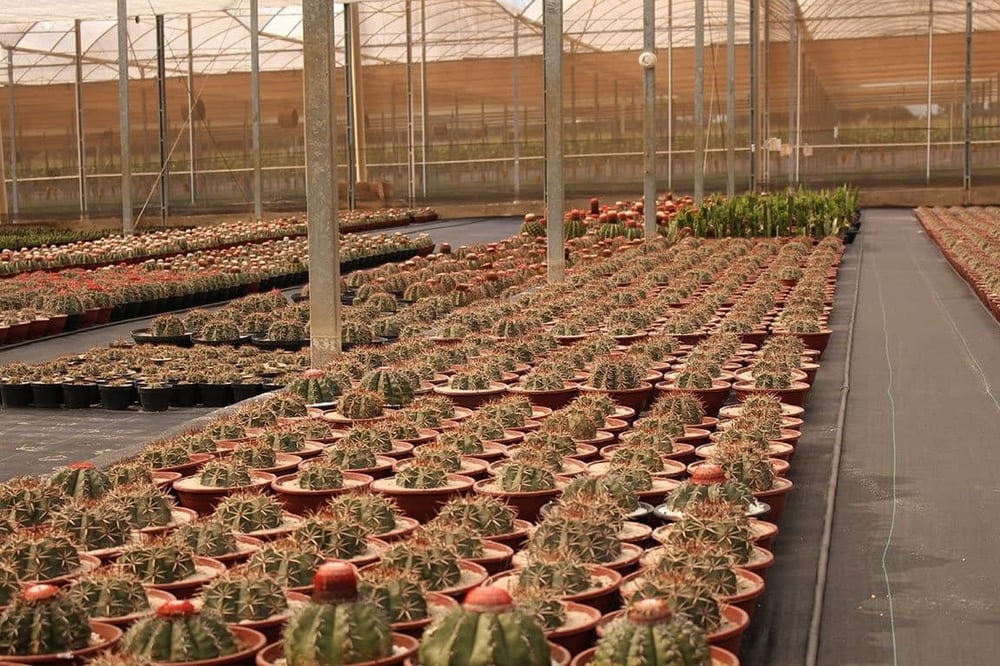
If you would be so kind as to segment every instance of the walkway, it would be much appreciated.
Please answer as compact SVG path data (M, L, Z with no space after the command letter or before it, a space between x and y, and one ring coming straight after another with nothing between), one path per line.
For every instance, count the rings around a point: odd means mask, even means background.
M859 241L863 246L860 299L858 305L845 432L819 656L822 666L909 664L996 664L1000 646L998 607L1000 535L995 523L1000 507L1000 403L1000 328L952 269L909 211L867 212Z

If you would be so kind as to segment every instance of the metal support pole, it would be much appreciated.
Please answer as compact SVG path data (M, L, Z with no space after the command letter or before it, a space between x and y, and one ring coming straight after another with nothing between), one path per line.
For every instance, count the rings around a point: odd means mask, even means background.
M797 17L793 7L789 20L789 38L788 53L789 63L787 125L787 141L793 152L789 154L788 169L788 184L791 185L795 183L794 156L798 150L798 146L795 141L796 131L794 127L797 90L793 90L797 80L797 31Z
M312 294L323 296L309 299L311 364L316 368L325 365L341 352L339 225L337 214L336 133L334 95L335 79L334 50L334 18L333 3L328 0L303 0L303 60L304 76L309 278Z
M128 47L128 25L127 0L117 0L117 30L119 94L120 140L122 217L123 235L130 235L134 233L131 182L131 161L130 138Z
M695 61L694 92L694 134L694 202L699 206L704 197L704 167L705 153L704 102L704 40L705 18L705 0L695 0L695 44L694 57Z
M727 5L727 129L726 139L727 159L727 196L731 197L735 195L736 162L735 145L736 116L735 61L735 0L728 0Z
M13 58L14 50L8 47L7 60L7 72L8 94L9 143L10 161L9 176L11 180L11 196L8 204L12 222L19 214L19 195L18 162L17 130Z
M6 185L6 173L3 131L3 123L0 121L0 224L9 221L8 216L9 212Z
M770 56L771 6L770 0L763 0L764 4L763 24L764 28L763 45L763 54L760 60L761 70L760 80L763 87L763 98L761 108L761 125L762 129L761 136L765 143L771 137L770 106L771 93L770 78ZM769 189L771 184L771 160L770 151L767 146L763 146L760 153L761 157L761 180L765 189Z
M355 133L355 151L356 179L359 183L368 181L366 131L361 52L360 12L361 4L351 4L350 51L345 55L352 60L351 66L352 88L353 93L351 111Z
M259 17L258 0L250 0L250 13L251 79L251 118L253 181L253 202L255 219L260 220L263 216L263 195L262 172L261 143L260 79Z
M759 37L758 22L758 0L750 0L749 7L749 62L750 68L749 77L750 81L749 108L749 179L748 188L750 192L756 191L757 181L757 149L759 141L757 109L759 93L758 86L758 41Z
M668 0L667 19L667 30L668 34L667 47L667 189L673 191L673 124L674 120L673 105L674 98L673 89L673 0Z
M74 37L75 49L74 68L75 72L74 85L75 111L75 130L77 143L78 173L78 186L79 208L81 217L86 217L88 210L86 179L86 166L85 161L86 157L83 118L83 104L82 87L83 83L82 66L82 53L81 20L74 20Z
M408 203L413 207L416 196L415 124L414 102L413 67L413 37L412 14L412 0L405 0L404 5L405 16L406 58L406 94L407 142Z
M966 0L966 11L965 34L966 45L965 72L964 137L964 150L963 187L967 192L971 190L972 178L972 61L973 39L973 0Z
M354 65L353 59L348 55L344 61L344 82L345 96L347 172L347 208L353 211L356 207L356 184L357 180L356 169L356 128L354 124L354 115L352 111L354 102L353 79L352 72ZM344 38L344 49L346 54L350 54L352 41L356 36L352 34L351 25L351 13L357 10L357 5L343 4Z
M187 14L187 50L188 72L187 90L188 112L188 137L189 159L189 180L190 202L193 207L196 203L196 185L195 172L196 164L195 141L195 127L194 108L195 104L194 89L194 73L192 16Z
M512 94L513 116L512 120L513 126L513 176L514 202L518 202L520 198L520 131L519 80L520 76L519 57L519 28L520 22L518 18L514 16L513 51L513 90Z
M547 237L547 276L550 283L563 281L565 277L564 242L563 222L565 199L563 164L564 155L563 128L563 15L562 0L543 0L544 113L545 117L545 174Z
M165 224L169 211L169 176L167 138L165 48L164 15L155 15L156 29L157 79L158 127L160 208L160 215L161 223Z
M421 179L422 197L425 201L427 197L427 166L429 146L428 139L428 116L429 110L427 76L427 38L426 15L426 0L420 0L420 16L421 44L420 70L421 142Z
M644 180L643 184L644 198L643 208L644 218L644 234L647 239L653 239L656 233L656 168L655 164L656 144L655 63L651 63L644 67L643 75L644 93ZM655 55L656 47L655 38L656 0L643 0L643 49L645 53Z
M802 124L801 120L802 100L802 73L803 65L801 43L801 30L796 26L795 38L796 54L795 69L796 75L795 88L796 86L795 104L795 143L793 156L794 162L794 182L797 186L800 181L800 168L802 148Z
M926 125L926 167L925 182L929 184L931 177L931 156L932 126L932 112L933 60L933 37L934 9L933 0L929 0L928 23L927 77Z

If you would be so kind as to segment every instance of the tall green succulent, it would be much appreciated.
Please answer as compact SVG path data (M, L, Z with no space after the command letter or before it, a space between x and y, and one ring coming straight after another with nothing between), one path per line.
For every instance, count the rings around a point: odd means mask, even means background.
M187 599L167 602L157 610L156 614L138 621L126 633L121 644L122 652L156 662L171 663L198 661L234 654L240 649L233 635L221 617L208 612L198 612L191 601Z
M62 654L87 647L90 643L91 629L88 623L89 615L84 607L59 588L49 585L32 585L16 596L8 608L0 617L0 654L18 656Z

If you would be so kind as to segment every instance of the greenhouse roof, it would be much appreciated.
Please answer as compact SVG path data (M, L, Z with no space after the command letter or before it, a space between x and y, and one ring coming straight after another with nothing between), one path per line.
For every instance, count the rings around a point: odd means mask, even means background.
M75 50L74 18L80 21L84 81L117 79L116 3L112 0L36 0L32 2L5 2L0 7L0 73L13 55L15 83L44 84L74 81ZM196 75L249 70L249 0L134 0L128 4L131 76L146 79L155 75L155 14L164 13L168 71L187 74L190 30L191 61ZM512 57L516 29L520 55L540 55L542 0L412 0L414 56L418 61L424 50L428 61ZM792 15L797 16L802 35L807 41L926 35L930 26L935 33L963 33L965 22L965 0L893 0L881 3L858 0L776 0L771 3L770 41L787 41ZM639 51L642 41L642 0L564 0L565 49L572 52ZM301 68L301 1L260 0L261 66L263 71ZM367 64L406 62L405 4L402 0L360 2L363 61ZM668 26L667 0L657 0L657 47L694 45L694 3L689 0L672 0L672 17ZM706 43L725 43L726 0L706 0ZM1000 31L1000 0L976 0L973 26L978 31ZM749 0L736 0L737 41L745 44L748 38ZM342 47L343 31L337 38L337 48Z

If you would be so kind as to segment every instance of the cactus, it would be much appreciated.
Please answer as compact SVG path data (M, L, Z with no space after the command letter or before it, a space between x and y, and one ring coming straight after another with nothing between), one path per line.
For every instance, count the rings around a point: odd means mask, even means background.
M315 548L328 558L347 560L364 554L368 549L366 538L368 534L366 526L349 516L338 515L327 510L312 515L298 524L292 536L295 541Z
M484 440L474 432L461 427L443 432L437 437L436 442L440 446L452 449L456 451L461 455L468 455L475 456L484 452Z
M459 448L439 439L439 440L426 443L415 449L412 459L413 462L427 463L429 466L438 467L449 473L458 473L462 466L462 457L463 453Z
M546 228L544 219L539 220L535 214L530 213L525 215L520 229L520 233L526 235L534 237L546 237Z
M186 328L183 321L179 317L170 314L166 314L154 318L150 325L150 335L157 337L176 337L186 335Z
M350 377L343 373L331 373L315 368L309 368L287 384L286 391L299 395L309 404L326 403L331 402L350 388Z
M208 557L216 557L237 552L239 547L238 542L232 530L225 524L217 520L208 518L181 525L169 535L169 541L182 549L187 549Z
M379 564L360 572L358 591L362 599L377 606L392 623L409 622L425 619L429 613L423 583L413 572L390 565Z
M157 445L149 446L140 453L138 458L140 462L149 466L154 469L161 469L179 466L189 462L190 458L190 453L188 449L178 443L167 442Z
M71 574L80 568L81 562L77 548L69 534L50 527L23 528L16 531L4 540L0 547L0 562L13 569L22 581L49 580Z
M283 320L272 323L268 328L266 336L268 340L280 342L297 342L308 338L306 327L301 323L296 321Z
M53 526L66 532L85 550L98 550L117 547L125 544L130 536L131 527L128 513L124 506L114 502L75 501L61 507L55 514L52 521Z
M328 462L343 469L350 470L371 468L378 465L378 461L373 450L363 444L337 442L326 450L325 455Z
M592 666L645 666L649 664L669 664L673 666L705 666L713 661L704 631L680 614L672 611L668 602L662 599L645 599L632 604L623 616L609 625L604 636L598 642Z
M130 523L133 529L140 529L148 527L157 527L169 524L173 519L172 509L174 508L174 502L172 498L161 491L155 486L147 484L134 484L116 488L111 495L115 501L124 506L128 514Z
M376 605L359 599L357 571L350 564L339 562L329 562L319 567L314 578L313 599L292 616L284 631L284 654L287 666L337 666L377 660L393 655L393 643L390 622Z
M280 615L287 611L288 605L282 584L269 577L261 575L252 568L242 566L227 571L210 581L200 592L204 612L209 612L220 617L227 623L237 623L247 621L260 621Z
M113 487L138 483L151 484L154 480L150 467L144 463L138 462L123 462L110 467L107 471L108 479Z
M380 427L381 421L372 425L356 426L351 427L342 438L337 441L335 446L343 446L360 445L376 453L385 453L393 450L393 437L387 428Z
M156 662L176 663L207 660L233 654L240 650L232 633L221 618L211 613L198 612L191 600L179 600L166 603L158 609L155 615L140 620L127 631L121 643L121 652Z
M421 529L420 537L450 550L460 559L478 559L484 556L484 546L482 537L476 534L472 534L454 529L454 526L435 518Z
M542 423L545 431L564 434L577 441L592 440L597 436L599 426L603 424L603 419L599 422L595 420L591 414L581 410L571 409L562 409L554 413Z
M555 594L561 596L575 595L585 592L593 587L589 571L582 563L566 555L556 552L547 553L533 553L526 566L518 571L517 587L540 587L551 591Z
M314 460L300 466L297 479L299 487L308 490L329 490L343 488L344 477L341 468L333 461L327 458Z
M448 484L448 470L437 461L432 459L413 459L412 461L398 467L394 479L397 485L403 488L422 489L445 488Z
M568 433L557 432L545 429L529 433L515 452L515 458L521 458L521 453L539 453L556 459L577 453L577 444ZM558 460L553 460L554 464Z
M92 463L86 462L73 463L66 467L56 470L48 480L51 485L58 488L67 496L74 499L97 499L109 490L112 484L106 472L97 469Z
M5 517L17 525L30 526L42 524L50 518L53 511L59 507L64 500L63 493L57 488L44 483L38 479L31 477L19 477L0 484L0 517Z
M567 612L565 604L554 595L551 590L539 587L519 586L513 590L513 597L518 608L535 618L546 633L554 631L563 627L567 620Z
M229 488L249 486L253 483L250 467L243 459L234 456L232 459L223 461L213 461L206 464L201 470L198 480L202 486L218 488Z
M276 417L282 417L291 418L307 416L308 413L305 400L302 396L288 391L282 391L270 397L264 402L264 406Z
M753 366L751 373L754 380L755 387L759 389L788 389L791 385L791 379L790 368L786 365L780 362L774 361L766 361L762 360Z
M594 512L587 511L585 516L551 515L541 522L529 539L527 549L530 554L557 552L583 563L604 564L616 561L622 554L621 544L613 527L615 520L601 520L606 516L599 516Z
M676 377L674 381L676 387L683 389L705 390L713 388L713 379L712 375L708 370L688 364Z
M711 584L699 577L698 572L692 569L658 567L645 570L636 583L632 600L654 598L666 600L677 614L683 616L704 631L711 632L717 629L722 623L721 610Z
M329 499L325 509L335 514L352 517L360 523L369 527L375 536L393 531L397 528L397 517L400 512L392 499L366 491L339 495Z
M325 559L318 549L310 545L288 538L265 543L261 548L253 553L247 563L248 569L255 571L285 587L304 587L310 585L314 571Z
M462 574L458 559L454 552L429 539L417 534L402 542L393 545L382 554L382 563L400 568L414 573L432 591L443 590L457 585L461 580Z
M516 607L510 595L504 589L492 587L480 587L469 592L462 607L434 621L424 634L419 651L420 663L424 666L478 666L482 664L496 664L500 666L551 666L551 652L541 627L535 616Z
M436 518L440 523L452 526L457 531L474 533L485 538L508 534L515 531L516 527L514 521L516 514L514 510L502 500L486 495L479 495L472 497L462 497L451 500L441 508Z
M525 492L533 492L556 489L555 477L550 470L537 466L516 462L512 462L502 466L496 477L496 482L503 491L512 493Z
M91 629L88 623L89 617L85 608L59 588L49 585L32 585L14 598L10 606L0 617L0 654L19 656L64 654L87 647L90 643Z
M633 358L625 356L612 356L608 355L594 360L588 384L593 387L604 390L624 390L640 388L643 383L646 372L645 368Z
M613 474L602 476L580 476L574 479L565 487L561 496L561 501L592 504L599 498L605 498L627 514L639 508L637 495L634 489L629 485L624 484L620 476Z
M217 421L208 426L205 430L199 433L192 433L194 436L207 438L213 440L237 440L246 438L246 427L234 418L226 418Z
M234 479L240 476L238 467L244 468L249 478L251 469L264 469L273 467L277 465L277 458L276 451L266 442L261 439L254 439L250 443L237 445L233 450L231 460L221 463L224 465L229 464ZM210 472L214 475L218 475L221 480L225 480L225 470L220 470L218 465L209 464L204 466L201 477L205 476L204 470L211 468ZM240 485L249 485L252 480Z
M565 375L552 369L538 368L536 367L527 373L521 378L520 383L521 388L528 391L548 391L561 390L565 388Z
M410 404L414 398L414 392L416 388L411 377L405 372L385 366L381 366L364 374L359 383L360 388L377 393L383 396L383 404L395 407L402 407Z
M12 567L0 561L0 607L7 606L11 600L22 588L17 571Z
M69 587L67 596L82 605L93 618L117 618L148 611L150 607L148 598L142 582L138 577L113 567L98 570L77 580Z
M699 466L689 479L685 481L668 496L665 503L670 510L686 513L689 507L707 502L712 503L722 502L736 505L746 508L754 504L754 499L751 491L740 483L727 481L724 471L718 465L707 463Z
M773 468L765 453L757 450L742 451L732 456L720 456L718 451L711 457L711 461L721 465L727 478L746 487L753 493L771 490L774 486L776 477Z
M639 437L626 439L625 444L614 450L610 461L616 465L626 465L640 468L652 474L661 473L664 469L663 448L662 439L660 443L652 442L646 443Z
M174 543L164 540L133 546L125 550L117 561L118 566L123 570L139 578L147 584L162 584L178 582L195 575L196 571L193 551Z
M283 511L282 506L275 498L265 495L249 493L238 493L229 496L220 502L214 511L214 517L237 532L246 533L276 529L282 525L283 519Z
M239 340L241 336L239 324L234 320L226 317L215 317L203 325L198 333L198 338L208 341L223 342L235 342Z
M652 415L639 419L634 425L633 432L628 434L641 433L647 433L664 445L664 453L672 452L672 439L686 435L685 424L681 418L672 414Z
M377 418L383 415L384 397L379 393L363 389L354 389L345 392L339 399L337 411L346 418L359 420Z
M567 407L574 409L579 409L586 412L593 412L605 418L614 414L616 410L616 406L613 400L607 395L598 393L585 393L576 397Z
M472 391L481 391L489 389L493 380L491 374L484 369L468 367L459 370L450 378L448 386L453 390Z
M357 320L346 320L342 326L341 337L343 343L354 345L367 345L372 343L375 337L374 330L370 324Z

